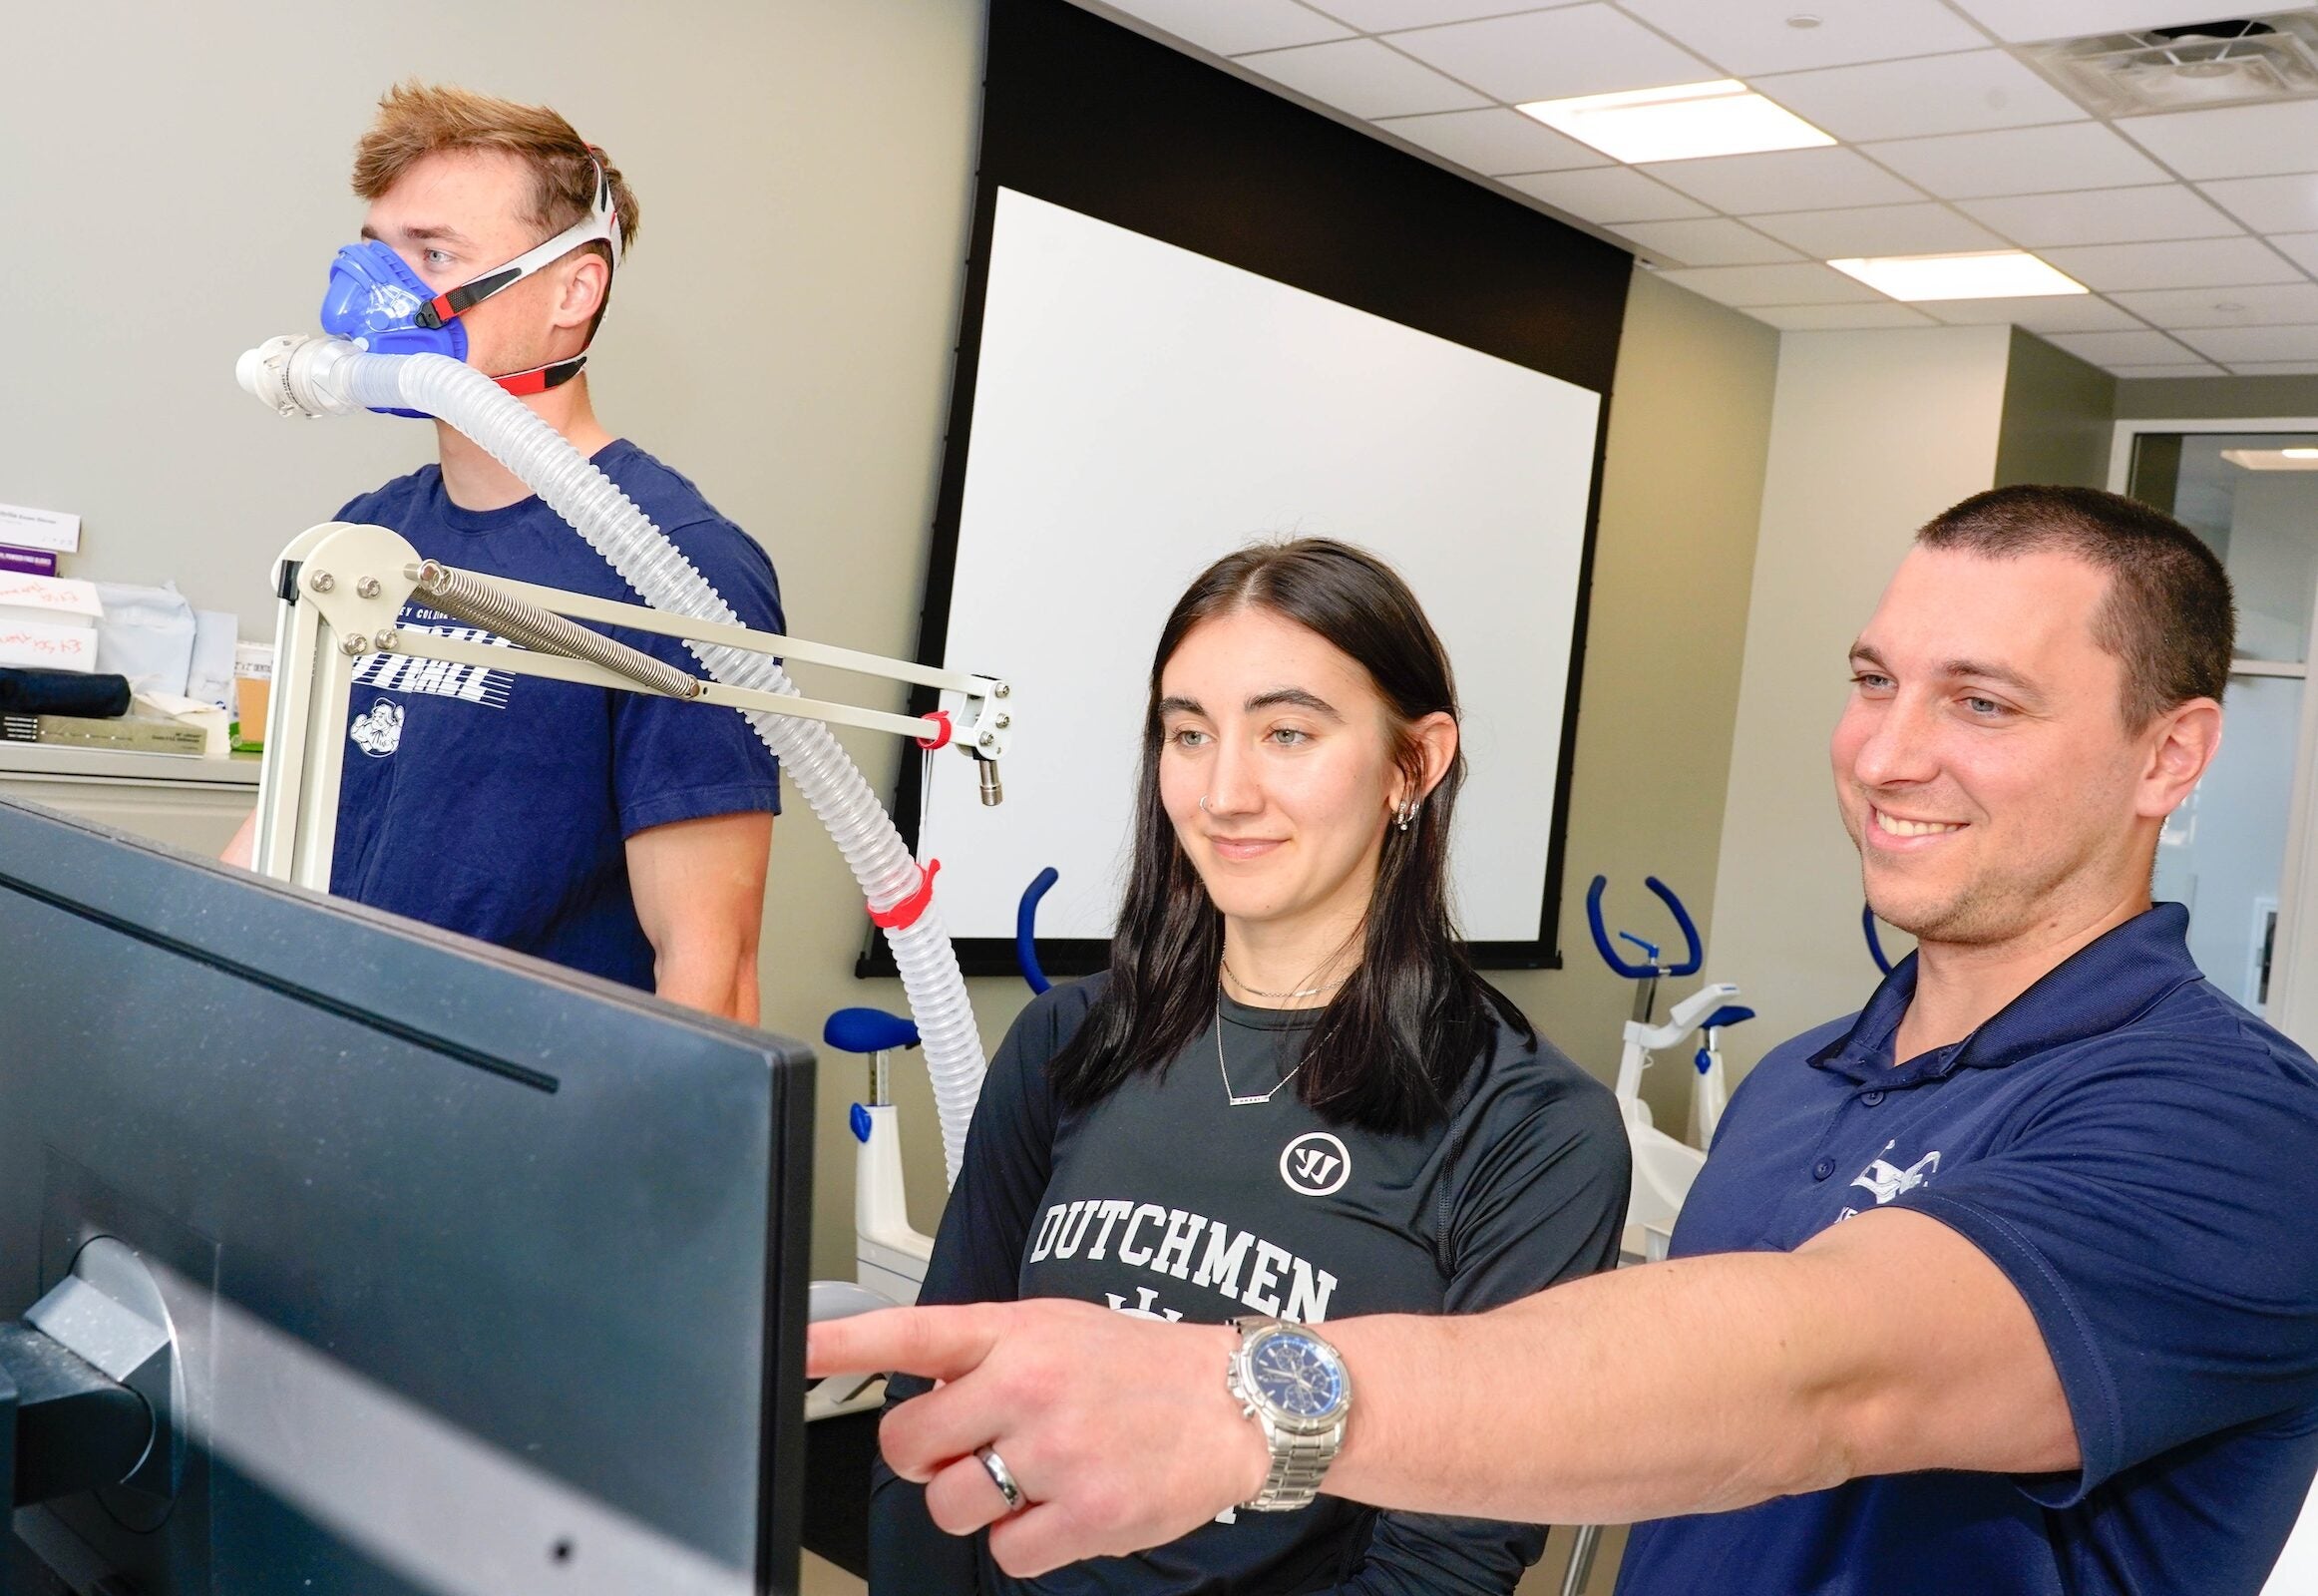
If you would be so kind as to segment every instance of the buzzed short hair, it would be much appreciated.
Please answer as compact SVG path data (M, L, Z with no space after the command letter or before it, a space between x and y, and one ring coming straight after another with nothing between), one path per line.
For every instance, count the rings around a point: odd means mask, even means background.
M2165 711L2196 698L2222 699L2234 650L2235 606L2227 572L2213 550L2180 522L2131 498L2088 488L2052 485L2016 485L1976 494L1935 518L1916 534L1917 546L2001 560L2037 553L2064 553L2107 572L2110 589L2093 622L2096 641L2125 665L2121 714L2127 729L2136 732Z

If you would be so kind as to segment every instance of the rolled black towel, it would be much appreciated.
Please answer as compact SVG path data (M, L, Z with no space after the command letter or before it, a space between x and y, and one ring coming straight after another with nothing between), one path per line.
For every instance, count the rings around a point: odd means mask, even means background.
M122 675L0 667L0 712L22 715L59 715L110 719L128 714L133 696L128 679Z

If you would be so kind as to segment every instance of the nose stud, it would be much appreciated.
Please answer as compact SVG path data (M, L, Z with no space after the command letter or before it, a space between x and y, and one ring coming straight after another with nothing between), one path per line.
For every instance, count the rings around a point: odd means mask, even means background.
M1210 813L1208 796L1203 793L1198 800L1198 807L1202 813Z

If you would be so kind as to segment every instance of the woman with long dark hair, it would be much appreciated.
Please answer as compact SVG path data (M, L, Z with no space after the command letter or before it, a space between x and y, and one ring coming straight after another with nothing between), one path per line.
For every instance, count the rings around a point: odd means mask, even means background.
M934 1304L1070 1296L1141 1316L1213 1322L1253 1315L1312 1325L1358 1312L1479 1312L1614 1263L1628 1193L1628 1148L1610 1093L1548 1044L1473 970L1454 931L1448 899L1449 826L1463 771L1452 677L1443 647L1404 583L1375 558L1334 541L1308 539L1242 549L1203 572L1169 614L1152 665L1130 875L1106 974L1050 992L1021 1013L991 1064L920 1302ZM1067 1567L1026 1585L998 1572L980 1540L953 1540L931 1525L922 1491L879 1467L872 1505L874 1592L1510 1592L1544 1545L1541 1527L1376 1511L1325 1496L1295 1512L1235 1511L1153 1552ZM1475 1379L1557 1379L1556 1372L1475 1371Z

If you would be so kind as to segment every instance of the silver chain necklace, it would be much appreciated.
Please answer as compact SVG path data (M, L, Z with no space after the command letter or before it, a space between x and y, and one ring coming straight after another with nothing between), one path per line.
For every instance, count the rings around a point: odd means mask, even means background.
M1336 982L1290 992L1273 992L1257 989L1240 978L1230 968L1227 961L1219 961L1226 976L1245 993L1257 997L1279 999L1294 999L1318 996L1342 987L1349 978L1339 978Z
M1221 1008L1221 995L1219 991L1216 1006L1215 1026L1219 1072L1226 1090L1228 1103L1232 1106L1247 1106L1267 1103L1298 1074L1303 1066L1302 1061L1278 1082L1271 1090L1259 1095L1243 1095L1235 1092L1230 1081L1226 1064L1223 1037L1224 1020Z

